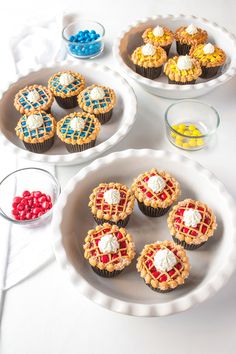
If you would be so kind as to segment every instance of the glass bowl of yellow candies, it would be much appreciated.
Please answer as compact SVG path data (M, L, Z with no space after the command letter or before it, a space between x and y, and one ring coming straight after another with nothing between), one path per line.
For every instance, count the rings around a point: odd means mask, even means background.
M215 136L220 123L219 115L215 108L202 102L194 100L182 100L184 101L179 101L169 106L165 113L166 132L169 140L172 144L179 148L190 151L199 150L208 146Z

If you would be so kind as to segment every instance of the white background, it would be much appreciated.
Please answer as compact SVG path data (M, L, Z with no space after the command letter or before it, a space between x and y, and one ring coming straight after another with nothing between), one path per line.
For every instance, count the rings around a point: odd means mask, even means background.
M224 288L214 298L184 313L164 318L134 318L109 312L84 298L73 289L66 276L55 261L42 270L11 289L7 291L3 310L0 352L4 354L69 354L80 353L84 354L119 353L176 353L223 353L232 354L236 352L236 283L235 274ZM41 1L24 0L17 2L6 0L0 6L0 22L1 36L6 38L17 31L18 24L35 23L42 18L50 17L62 7L78 12L81 16L99 21L105 26L107 32L106 39L106 53L97 60L116 68L111 52L112 40L123 28L137 19L147 16L165 13L179 13L192 14L213 20L236 34L235 14L236 10L236 1L222 0L154 0L82 1L70 0L61 2L40 0ZM199 99L215 106L220 113L221 121L216 145L208 150L184 154L198 161L215 173L220 180L225 183L229 191L236 197L235 183L236 179L235 161L236 141L235 137L236 125L236 78L210 94ZM165 136L163 116L164 111L171 101L149 95L132 82L138 97L138 112L137 121L128 137L111 151L122 150L130 147L163 149L178 152L174 147L170 146ZM58 172L62 186L79 170L79 166L58 168ZM1 48L1 55L4 55L4 48ZM7 172L8 166L4 166Z

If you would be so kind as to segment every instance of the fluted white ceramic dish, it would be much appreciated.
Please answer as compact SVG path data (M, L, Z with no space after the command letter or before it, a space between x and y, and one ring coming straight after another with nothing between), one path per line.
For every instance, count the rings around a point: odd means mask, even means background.
M116 144L127 135L135 121L137 105L136 98L133 90L124 78L119 74L108 67L91 62L87 62L67 60L59 63L55 62L51 63L46 66L39 66L17 76L15 81L6 85L4 92L0 92L0 143L14 154L26 159L60 165L69 165L83 163L98 156ZM27 151L15 133L15 127L20 117L20 113L15 110L13 103L14 97L18 90L24 86L36 83L46 85L50 76L55 73L63 70L72 70L80 72L85 78L86 82L86 86L95 83L111 87L115 90L117 97L117 103L114 109L112 119L106 124L102 126L101 131L98 137L95 147L89 149L82 152L74 153L68 153L62 142L57 138L54 145L46 154L37 154ZM52 113L57 121L69 113L80 109L78 108L67 110L63 109L54 101L52 108Z
M226 82L234 76L236 72L236 37L224 28L215 23L211 22L204 18L199 18L195 16L179 14L180 15L170 15L168 14L149 17L137 21L123 30L114 42L113 49L113 53L115 58L118 62L120 69L127 75L133 79L143 87L147 91L155 95L172 99L194 98L205 94ZM181 26L192 24L207 31L209 35L209 41L216 44L226 52L227 56L227 61L220 76L207 80L200 79L197 84L191 85L178 85L168 84L167 79L164 74L160 77L154 80L147 79L138 74L134 70L134 66L131 60L131 54L135 48L143 44L142 38L142 34L146 28L158 25L165 26L174 31ZM175 41L171 46L170 57L176 52Z
M236 261L236 215L234 201L220 181L210 172L197 163L181 155L163 151L143 149L139 150L127 150L110 154L105 157L98 159L83 169L70 181L58 200L52 223L53 231L53 245L56 257L62 269L68 272L70 280L77 290L96 303L114 311L125 314L139 316L164 316L186 310L198 303L203 302L223 287L233 272ZM199 250L188 252L190 258L191 268L190 276L183 287L167 294L158 294L147 287L136 271L136 260L116 278L110 279L101 278L92 271L88 263L83 256L83 241L87 231L95 226L93 219L88 208L88 199L92 189L101 182L116 181L130 185L135 176L153 167L166 170L177 178L181 185L182 192L181 199L188 197L201 200L207 203L216 213L218 228L213 237ZM134 238L138 255L145 244L156 240L171 239L167 227L166 216L159 218L151 218L144 216L136 207L127 228Z

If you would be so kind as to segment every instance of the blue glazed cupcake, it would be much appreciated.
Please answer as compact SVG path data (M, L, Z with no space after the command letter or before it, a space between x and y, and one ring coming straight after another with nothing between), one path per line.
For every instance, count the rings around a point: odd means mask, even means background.
M15 129L16 134L23 143L26 149L32 152L39 153L43 153L49 150L52 146L54 142L54 137L56 129L56 121L52 115L44 111L40 111L29 114L26 114L21 117Z

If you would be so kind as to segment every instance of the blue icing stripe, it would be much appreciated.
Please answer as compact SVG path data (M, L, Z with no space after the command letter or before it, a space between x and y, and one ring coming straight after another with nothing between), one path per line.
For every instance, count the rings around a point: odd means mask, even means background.
M27 117L25 114L21 119L21 126L19 129L19 131L23 133L25 137L38 138L42 137L46 135L50 132L52 131L52 123L51 119L47 114L43 113L41 113L43 120L44 124L43 126L38 128L38 129L29 130L26 123L27 119ZM46 130L46 134L45 133Z
M108 89L104 89L104 91L105 95L103 99L99 100L91 100L90 97L90 91L88 90L83 93L82 103L83 102L85 102L85 106L87 107L91 106L92 109L97 109L106 107L111 101L110 94Z
M71 118L67 118L64 122L60 129L60 131L64 136L66 138L70 138L76 140L80 137L81 138L87 137L90 136L93 131L94 131L95 127L94 123L92 122L93 120L89 117L83 116L78 117L81 118L85 121L85 126L83 130L81 131L74 131L70 126Z
M73 92L77 90L78 86L82 85L80 80L76 78L73 82L74 83L69 84L68 86L64 86L60 84L59 80L59 76L56 76L52 81L51 85L55 88L56 92L62 92L66 94L72 91Z
M27 98L28 96L29 91L22 92L20 99L19 97L19 102L23 108L27 109L29 110L33 108L37 108L44 104L48 102L48 99L46 94L41 88L35 87L34 90L35 90L39 93L40 97L40 100L37 102L29 102Z

